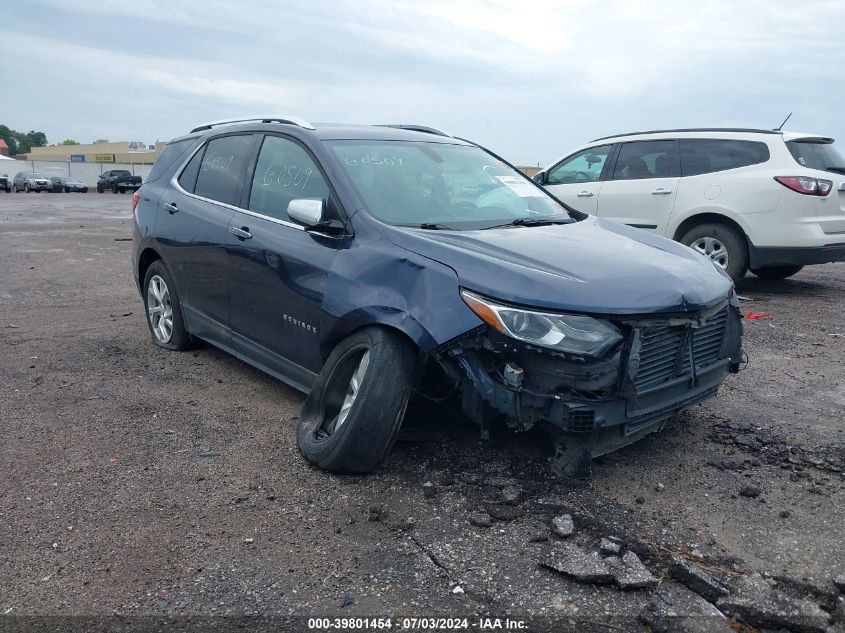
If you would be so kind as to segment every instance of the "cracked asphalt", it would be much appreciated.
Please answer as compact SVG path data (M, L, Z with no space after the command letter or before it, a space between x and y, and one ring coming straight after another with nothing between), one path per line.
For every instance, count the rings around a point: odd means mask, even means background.
M822 610L824 617L792 630L835 629L836 577L845 573L845 263L808 267L790 280L774 283L748 276L738 287L744 312L771 313L771 317L744 321L748 368L725 382L718 398L692 408L663 432L596 461L589 481L572 485L551 478L548 461L553 451L542 435L498 433L486 444L453 407L413 401L400 439L381 473L366 477L338 477L310 468L296 451L295 428L302 395L209 345L181 354L152 346L130 268L130 196L87 194L0 194L0 553L0 630L22 630L33 616L115 616L170 618L209 616L450 616L489 617L525 618L537 630L731 630L753 630L755 616L718 608L667 574L672 557L699 565L727 583L760 577L779 594ZM571 513L576 530L565 541L595 552L602 537L615 536L640 558L659 583L655 587L624 592L612 584L582 583L542 565L563 543L549 528L552 517ZM669 629L643 615L661 608L676 614ZM434 495L423 494L425 482L433 483Z

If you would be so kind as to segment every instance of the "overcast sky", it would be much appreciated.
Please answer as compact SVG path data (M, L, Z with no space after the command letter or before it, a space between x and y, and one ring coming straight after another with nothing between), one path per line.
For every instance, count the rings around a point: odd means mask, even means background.
M673 127L728 126L775 127L792 110L791 129L839 137L845 146L845 39L845 3L840 0L699 0L694 2L587 0L430 0L306 1L233 0L20 0L5 5L0 41L0 122L16 130L43 130L52 144L64 139L167 140L204 121L250 114L297 114L312 121L368 123L409 122L429 125L475 140L521 165L544 164L595 137L621 132Z

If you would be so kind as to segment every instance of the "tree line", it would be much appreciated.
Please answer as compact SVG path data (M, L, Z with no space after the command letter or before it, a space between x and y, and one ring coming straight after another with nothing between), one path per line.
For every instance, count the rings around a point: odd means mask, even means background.
M32 147L42 147L47 145L47 138L45 133L39 131L19 132L4 125L0 125L0 136L6 143L9 149L9 156L28 153Z

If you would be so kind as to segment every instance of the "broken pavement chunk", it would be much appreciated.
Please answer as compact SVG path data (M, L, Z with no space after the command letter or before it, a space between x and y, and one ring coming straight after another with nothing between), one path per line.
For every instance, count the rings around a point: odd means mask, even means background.
M702 569L678 557L673 557L673 561L669 568L669 572L671 577L685 585L691 590L710 602L714 603L721 597L728 595L728 591L724 586Z
M621 552L621 545L614 541L607 538L602 538L599 546L599 550L602 555L619 555Z
M730 588L731 594L718 599L716 606L727 615L738 616L753 626L761 628L786 628L792 631L807 633L821 633L826 630L827 614L816 604L806 599L794 599L779 591L771 588L764 578L759 574L753 574L733 581Z
M599 556L598 552L588 552L573 543L563 542L555 545L550 551L546 561L540 564L546 567L572 578L578 582L587 583L611 583L614 577L605 561Z
M555 534L563 538L570 536L574 531L574 523L570 514L563 514L552 519L552 527Z
M636 554L629 551L624 554L621 558L615 557L610 557L605 560L608 564L617 585L623 590L632 589L650 588L656 586L657 580L644 565Z

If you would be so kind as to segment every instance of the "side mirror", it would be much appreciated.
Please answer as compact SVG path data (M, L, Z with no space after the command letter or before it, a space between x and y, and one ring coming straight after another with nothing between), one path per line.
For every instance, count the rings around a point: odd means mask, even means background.
M536 184L540 185L544 185L547 183L546 172L541 171L536 173L532 178Z
M290 201L287 209L287 213L290 218L298 223L308 227L313 227L323 220L325 205L324 199L304 199L295 199Z

